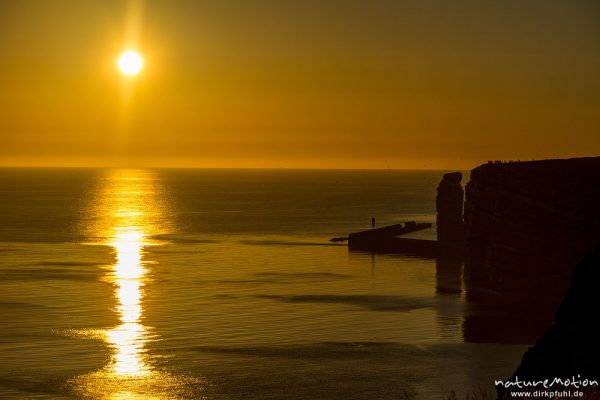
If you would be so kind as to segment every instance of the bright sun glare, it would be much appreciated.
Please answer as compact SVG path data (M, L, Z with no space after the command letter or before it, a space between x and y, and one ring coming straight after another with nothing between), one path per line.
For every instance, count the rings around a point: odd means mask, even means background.
M122 53L118 61L118 65L121 72L126 75L131 76L137 75L141 70L143 66L143 60L141 56L137 51L129 50Z

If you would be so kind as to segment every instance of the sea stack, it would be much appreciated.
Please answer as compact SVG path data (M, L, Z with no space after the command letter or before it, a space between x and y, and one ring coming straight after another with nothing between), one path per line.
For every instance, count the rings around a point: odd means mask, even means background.
M462 175L459 171L445 174L437 189L436 205L437 213L437 239L440 244L457 243L464 242L463 214L464 191L461 184Z

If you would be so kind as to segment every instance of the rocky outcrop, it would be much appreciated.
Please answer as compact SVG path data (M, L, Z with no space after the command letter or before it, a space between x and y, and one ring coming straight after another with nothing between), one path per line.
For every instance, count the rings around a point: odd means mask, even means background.
M463 175L459 172L452 172L444 175L437 189L436 205L437 213L437 238L439 243L464 242L463 216L463 212L464 192L461 183Z
M586 379L600 381L600 342L600 327L597 322L596 316L600 307L600 293L597 288L600 281L600 244L592 254L585 258L577 267L573 276L567 293L556 314L555 322L537 342L524 356L520 365L510 381L514 382L517 378L521 381L537 381L556 378L569 379L575 378L582 381ZM586 388L585 393L592 391L598 394L598 385ZM500 394L508 398L512 398L500 386Z
M437 189L436 204L437 216L436 220L437 230L437 240L438 250L436 260L436 293L460 295L462 291L462 267L464 259L464 232L463 217L464 191L461 183L463 175L459 172L452 172L444 175Z
M588 158L485 164L472 170L470 180L466 187L466 197L464 217L467 246L465 269L465 280L470 293L485 292L521 295L526 294L535 296L544 307L538 311L555 310L564 295L575 266L600 240L600 157Z
M590 158L485 164L474 169L466 188L464 216L466 241L466 253L464 271L464 288L468 305L468 311L463 322L463 337L467 342L534 343L554 321L554 314L564 296L575 267L600 241L600 157Z

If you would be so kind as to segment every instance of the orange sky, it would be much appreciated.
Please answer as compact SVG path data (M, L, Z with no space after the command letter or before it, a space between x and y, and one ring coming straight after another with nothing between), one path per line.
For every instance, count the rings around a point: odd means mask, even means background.
M600 155L600 7L596 1L469 1L313 0L148 1L142 2L73 0L35 1L0 1L0 165L347 168L470 168L489 159L524 159ZM123 79L116 67L116 57L127 46L136 47L145 57L145 69L136 78Z

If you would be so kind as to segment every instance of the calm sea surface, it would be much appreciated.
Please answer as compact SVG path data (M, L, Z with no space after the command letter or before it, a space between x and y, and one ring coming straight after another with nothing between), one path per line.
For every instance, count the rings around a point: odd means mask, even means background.
M435 222L435 190L443 172L246 170L152 170L0 169L0 397L8 399L399 399L447 399L453 391L460 395L493 391L493 380L510 376L525 349L523 345L472 343L463 334L467 306L463 292L440 291L435 260L380 254L350 253L345 245L331 245L327 239L370 227L371 216L381 225L413 220ZM420 232L420 237L435 238L434 229Z

